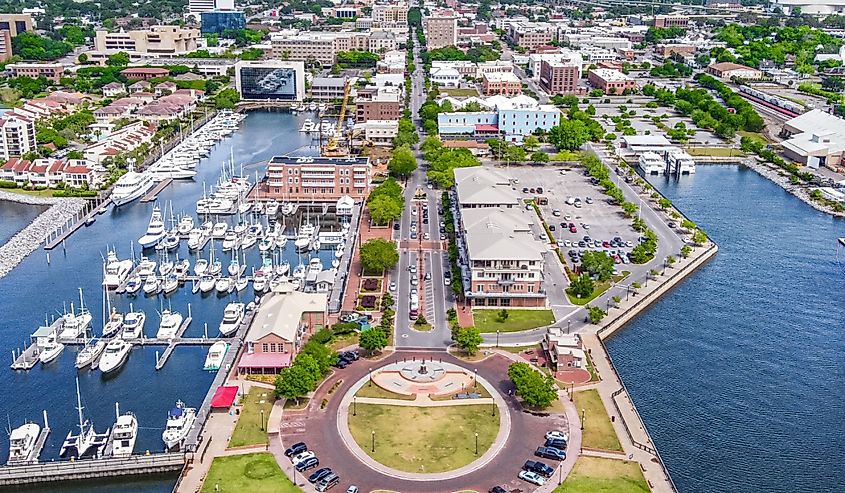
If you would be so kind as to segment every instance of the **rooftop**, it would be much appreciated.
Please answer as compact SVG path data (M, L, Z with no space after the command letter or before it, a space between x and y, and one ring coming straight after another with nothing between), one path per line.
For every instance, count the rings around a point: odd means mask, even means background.
M273 294L260 305L253 323L246 336L247 342L256 342L270 334L274 334L287 341L294 342L304 313L313 312L325 313L327 305L327 295L323 293L304 293L296 291L284 294Z

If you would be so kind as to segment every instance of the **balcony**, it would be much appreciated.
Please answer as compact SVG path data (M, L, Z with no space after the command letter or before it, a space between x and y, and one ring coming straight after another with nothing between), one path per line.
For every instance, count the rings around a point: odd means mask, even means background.
M515 280L513 279L498 279L496 283L502 286L509 286L514 284Z

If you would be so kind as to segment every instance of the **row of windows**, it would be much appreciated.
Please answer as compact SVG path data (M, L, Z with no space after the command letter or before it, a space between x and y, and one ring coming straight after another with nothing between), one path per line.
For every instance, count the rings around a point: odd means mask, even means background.
M286 352L284 343L262 343L262 352L267 353Z
M534 293L534 286L532 285L515 284L512 286L506 285L498 286L495 284L490 284L488 288L487 292L493 293L500 292L511 292L511 287L516 288L512 291L517 292L523 292ZM476 286L476 293L485 293L484 285L480 284Z

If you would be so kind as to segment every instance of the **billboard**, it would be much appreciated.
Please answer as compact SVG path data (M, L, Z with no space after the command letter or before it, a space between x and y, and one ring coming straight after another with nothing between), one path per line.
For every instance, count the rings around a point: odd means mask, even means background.
M241 95L243 99L266 99L295 100L297 91L296 84L296 72L294 68L284 67L271 67L247 66L240 68Z

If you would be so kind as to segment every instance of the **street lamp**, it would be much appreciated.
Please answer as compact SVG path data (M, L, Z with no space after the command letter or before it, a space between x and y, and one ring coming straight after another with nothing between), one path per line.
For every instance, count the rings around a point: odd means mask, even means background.
M478 453L478 434L476 431L475 436L475 454L477 457Z
M561 461L559 464L559 486L562 485L562 467L563 463Z
M353 416L357 416L357 401L356 396L353 396Z
M371 431L372 441L372 446L371 450L373 454L375 451L375 434L376 434L375 430L373 430Z
M567 334L569 334L571 326L571 320L567 320Z
M497 329L496 332L496 347L499 348L499 341L500 329Z
M585 410L586 409L582 408L582 413L581 426L581 430L584 430L585 414Z
M368 373L369 379L368 386L372 387L372 368L368 368Z
M264 409L262 409L260 410L261 416L261 430L264 431L265 431L265 418L264 420L265 413Z
M474 387L477 388L477 369L478 368L474 369Z

